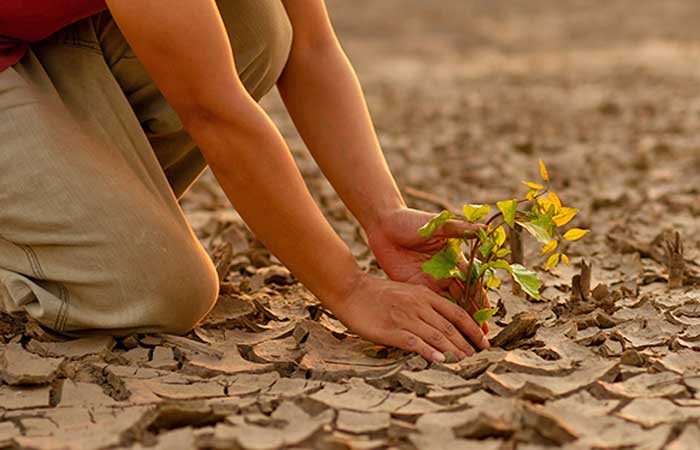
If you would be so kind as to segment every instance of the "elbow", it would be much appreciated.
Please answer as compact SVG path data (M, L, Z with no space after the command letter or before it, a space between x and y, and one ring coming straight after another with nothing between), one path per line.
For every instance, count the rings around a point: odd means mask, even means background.
M250 114L250 106L255 103L246 95L240 94L230 94L215 96L191 96L186 103L174 106L185 129L196 139L196 136L208 130L217 131L234 126L238 128L244 127L247 118Z

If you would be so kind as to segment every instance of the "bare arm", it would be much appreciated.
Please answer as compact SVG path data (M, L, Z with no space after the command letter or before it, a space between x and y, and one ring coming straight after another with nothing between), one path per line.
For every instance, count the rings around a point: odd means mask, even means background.
M109 0L108 5L114 17L134 51L167 99L178 113L185 127L200 147L202 152L228 197L258 238L294 272L306 286L331 306L332 302L345 294L359 270L349 250L328 224L310 195L284 141L267 116L248 94L238 78L230 45L214 1L170 0L166 9L160 0Z
M381 219L381 215L405 206L404 202L389 170L380 148L357 77L335 36L322 0L282 0L293 24L294 36L290 58L278 84L278 88L296 126L313 156L344 202L366 230L374 228Z

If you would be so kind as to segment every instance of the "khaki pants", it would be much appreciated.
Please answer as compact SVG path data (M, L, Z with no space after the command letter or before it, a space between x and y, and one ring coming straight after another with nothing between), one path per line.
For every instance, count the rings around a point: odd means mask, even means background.
M206 167L203 157L183 129L181 123L131 51L108 12L81 21L36 44L18 64L0 73L0 300L8 312L23 310L47 327L69 334L127 334L137 332L187 332L212 308L218 294L218 278L210 260L193 233L177 202ZM233 47L239 76L252 96L258 100L274 85L286 63L291 43L291 26L280 0L220 0L219 7Z

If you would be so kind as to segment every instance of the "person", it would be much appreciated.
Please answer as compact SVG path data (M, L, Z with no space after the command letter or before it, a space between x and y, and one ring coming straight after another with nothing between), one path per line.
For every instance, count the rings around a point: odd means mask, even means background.
M208 165L234 207L258 237L350 330L374 342L413 351L433 361L443 361L445 351L462 358L490 345L484 333L466 311L442 297L462 289L456 281L436 281L421 273L420 265L443 246L446 238L462 235L471 225L461 221L449 221L432 239L424 239L416 232L433 214L407 208L381 152L358 80L334 33L323 0L169 0L65 0L4 0L0 5L0 296L7 312L22 310L44 325L68 335L188 332L209 312L218 296L218 279L211 261L194 235L177 202ZM313 201L281 135L257 102L275 83L295 125L321 169L366 232L372 251L389 280L364 273Z

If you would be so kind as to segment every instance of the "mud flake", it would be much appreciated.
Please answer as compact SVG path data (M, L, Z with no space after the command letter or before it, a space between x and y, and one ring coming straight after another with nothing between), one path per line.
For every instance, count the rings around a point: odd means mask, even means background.
M578 370L568 375L555 377L513 372L501 373L496 373L492 371L487 372L484 379L485 384L495 392L504 396L521 396L533 391L532 387L536 388L536 391L552 398L566 395L589 386L602 378L608 377L616 368L616 363L607 361L601 361L588 368Z
M668 399L658 398L638 398L633 400L619 411L615 415L631 422L636 423L646 428L650 428L665 423L680 422L689 419L696 419L700 418L700 408L688 407L680 407Z
M242 357L236 345L226 345L221 351L221 357L213 356L209 354L193 353L187 354L187 360L184 364L183 369L185 373L196 375L204 377L209 377L221 374L252 373L258 373L269 372L272 368L272 364L262 364L250 362Z
M390 414L386 412L363 413L347 410L339 410L336 422L336 427L340 430L352 433L360 434L377 432L387 429L390 424Z
M61 358L43 358L26 351L17 343L14 343L6 345L0 359L0 378L6 383L10 385L28 385L45 384L49 383L55 379L59 367L64 360Z
M539 375L555 376L568 374L574 371L576 367L571 359L565 358L560 358L553 361L545 360L532 351L519 349L508 352L505 356L500 366L508 368L509 371Z
M467 449L492 450L499 450L502 444L501 440L494 439L478 440L459 439L450 434L440 433L426 433L424 434L411 434L409 438L412 444L419 450L433 450L437 449L446 450L463 450Z
M14 437L22 435L20 430L13 422L5 421L0 423L0 447L9 447Z
M661 358L656 360L656 364L667 370L680 374L688 373L691 374L696 373L694 374L700 373L700 354L699 352L683 349L675 353L670 353Z
M691 423L689 423L678 437L666 447L666 450L696 450L700 441L700 425Z
M49 407L50 388L48 386L28 387L20 387L0 386L0 405L5 409L10 410Z
M105 394L100 386L92 383L78 382L68 379L63 382L61 389L60 401L59 405L63 407L80 406L103 406L116 404L115 400Z
M289 335L293 331L296 326L296 322L282 322L264 331L256 332L246 332L239 329L225 330L225 336L226 344L241 345L253 345L268 341L274 340Z
M466 386L470 384L469 380L447 372L434 369L428 369L419 371L401 371L398 375L398 379L404 387L420 395L424 395L429 392L431 388L435 388L452 389Z
M76 359L91 355L102 355L107 353L112 350L116 343L115 339L110 336L96 336L61 342L42 342L35 340L31 340L27 345L27 350L45 357L64 357L68 359Z
M212 311L206 316L201 325L204 326L219 326L234 323L239 319L255 312L255 308L247 296L221 295L218 299Z
M640 375L632 377L622 382L612 383L600 381L596 384L608 395L617 398L629 399L640 398L674 398L687 396L688 392L686 388L681 382L681 377L676 374L667 372L652 374L644 373Z
M244 449L257 450L275 449L298 444L310 438L323 426L331 423L335 416L335 411L327 410L315 416L311 416L290 402L284 402L270 415L273 420L281 422L280 427L264 427L250 424L246 422L243 416L230 417L231 425L225 424L218 424L214 431L214 440L219 445L237 445Z
M166 370L172 370L177 369L178 363L175 359L173 349L169 347L158 346L153 349L153 353L150 360L146 365L150 367L155 369Z

